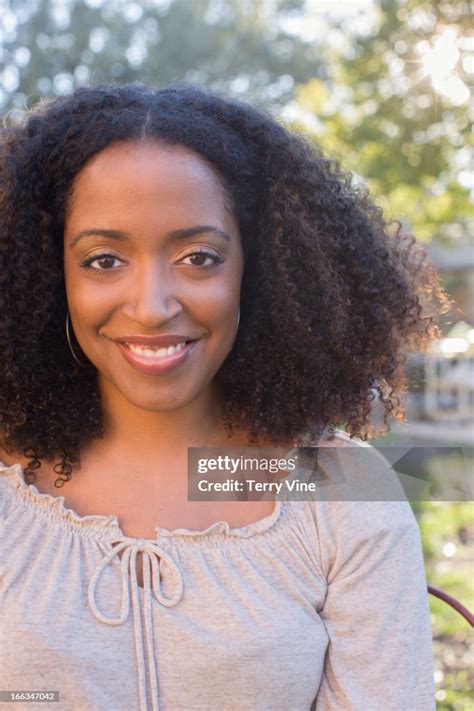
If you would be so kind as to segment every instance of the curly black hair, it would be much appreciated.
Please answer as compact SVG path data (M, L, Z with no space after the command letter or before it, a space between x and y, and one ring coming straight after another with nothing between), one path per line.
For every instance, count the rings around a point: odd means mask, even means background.
M70 96L42 100L18 119L5 120L1 135L0 176L0 444L8 451L18 452L30 460L24 478L31 484L42 459L58 459L56 487L63 485L80 463L80 449L93 439L103 437L103 414L94 365L79 368L70 355L64 328L67 307L63 269L63 231L74 179L90 158L115 141L151 140L188 147L209 160L219 172L240 227L244 256L240 325L235 345L216 375L225 396L223 422L230 435L234 427L250 429L249 443L259 442L262 435L276 444L291 442L299 444L327 433L331 440L336 426L364 440L379 433L369 419L376 395L383 405L385 432L389 417L405 421L402 397L407 391L406 362L410 351L425 351L431 340L441 335L434 318L449 307L449 298L441 286L437 270L413 236L404 233L398 219L388 223L365 188L355 185L351 174L303 136L286 129L266 110L182 81L158 89L136 82L77 88Z

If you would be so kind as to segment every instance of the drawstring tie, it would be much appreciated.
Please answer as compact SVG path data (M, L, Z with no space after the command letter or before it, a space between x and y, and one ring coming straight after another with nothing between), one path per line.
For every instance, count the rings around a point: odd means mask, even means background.
M180 600L183 593L183 582L181 573L176 563L170 555L154 542L144 539L127 539L112 549L98 565L89 583L88 598L90 609L99 621L109 625L119 625L125 623L129 616L131 591L133 618L133 623L138 675L140 711L148 711L146 693L146 672L144 646L136 563L137 552L141 552L143 560L143 577L145 632L148 657L148 670L151 689L152 711L159 711L156 663L155 664L151 601L151 589L158 602L167 607L175 606ZM95 597L96 586L101 575L106 567L121 551L125 551L120 559L122 584L121 612L118 617L107 617L98 609ZM166 598L161 591L161 565L164 560L170 568L176 581L176 591L172 597ZM150 566L153 574L150 586Z

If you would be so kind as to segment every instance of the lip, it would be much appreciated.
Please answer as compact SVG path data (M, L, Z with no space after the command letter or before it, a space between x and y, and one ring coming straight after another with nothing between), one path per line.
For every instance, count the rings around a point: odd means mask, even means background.
M121 341L115 341L115 344L124 358L133 368L139 372L147 374L162 374L171 372L177 368L186 361L195 348L197 344L201 339L197 339L187 344L178 352L168 356L158 359L142 356L132 351ZM144 345L143 339L137 343ZM146 344L151 345L151 341L149 339ZM183 338L179 342L187 339ZM133 343L136 341L129 341L128 342Z

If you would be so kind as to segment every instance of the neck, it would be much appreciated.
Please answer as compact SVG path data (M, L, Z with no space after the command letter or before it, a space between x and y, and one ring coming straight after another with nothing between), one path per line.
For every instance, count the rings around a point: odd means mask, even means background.
M140 458L146 459L148 455L172 456L192 446L216 446L215 442L222 442L226 437L221 419L222 407L222 399L216 387L210 386L191 402L179 409L158 412L144 410L132 404L116 389L104 382L101 386L101 391L104 416L104 434L103 445L115 451L139 453Z

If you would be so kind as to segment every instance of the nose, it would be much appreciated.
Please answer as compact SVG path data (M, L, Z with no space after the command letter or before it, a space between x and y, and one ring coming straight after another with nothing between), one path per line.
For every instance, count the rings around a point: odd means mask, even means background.
M127 293L123 309L124 314L130 319L147 327L154 327L177 316L183 309L178 293L178 283L167 270L154 263L137 270L133 278L133 283L126 287Z

